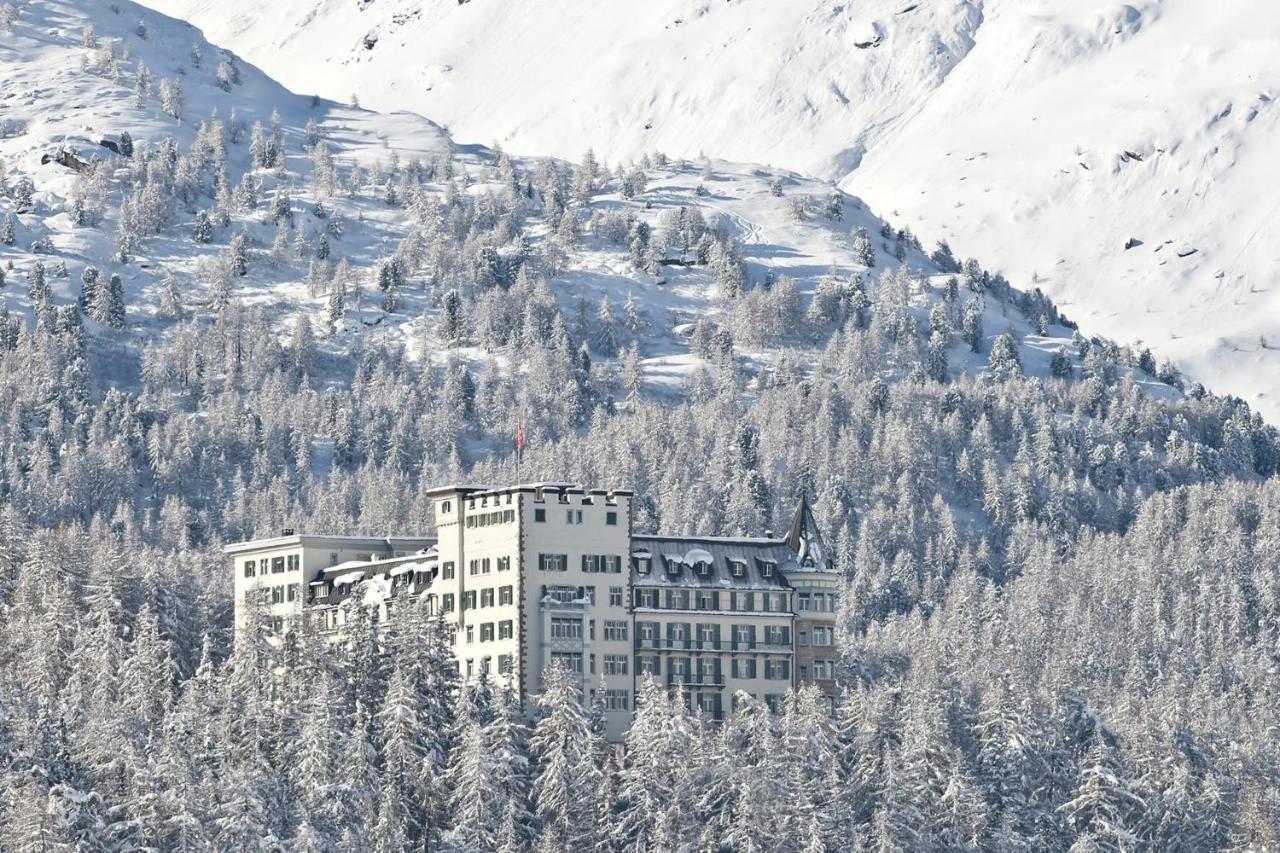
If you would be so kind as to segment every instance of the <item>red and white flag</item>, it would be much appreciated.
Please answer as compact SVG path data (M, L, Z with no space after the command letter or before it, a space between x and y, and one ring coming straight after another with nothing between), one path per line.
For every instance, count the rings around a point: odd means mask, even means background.
M518 453L522 453L526 445L525 434L522 420L518 421L515 442Z

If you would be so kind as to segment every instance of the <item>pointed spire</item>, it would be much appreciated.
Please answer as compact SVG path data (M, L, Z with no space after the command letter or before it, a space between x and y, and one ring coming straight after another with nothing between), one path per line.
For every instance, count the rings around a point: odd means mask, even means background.
M832 570L833 566L815 520L806 495L802 493L786 538L787 543L795 553L797 561L801 567L822 571Z

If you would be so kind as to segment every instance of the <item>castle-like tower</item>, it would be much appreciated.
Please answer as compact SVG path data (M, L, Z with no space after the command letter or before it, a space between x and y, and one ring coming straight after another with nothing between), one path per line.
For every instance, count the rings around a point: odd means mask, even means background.
M632 492L585 489L563 483L530 483L502 488L456 485L432 490L437 537L378 538L286 535L226 546L235 574L237 626L247 625L251 608L263 607L270 630L283 636L305 614L330 631L341 627L353 607L369 608L375 620L393 619L398 602L415 596L450 626L460 675L512 681L525 697L540 690L543 668L558 661L581 676L585 696L603 689L610 738L619 739L632 718L637 682L648 674L714 719L725 716L739 690L775 705L790 687L813 682L834 699L834 634L838 579L807 502L802 499L786 537L677 537L632 534Z

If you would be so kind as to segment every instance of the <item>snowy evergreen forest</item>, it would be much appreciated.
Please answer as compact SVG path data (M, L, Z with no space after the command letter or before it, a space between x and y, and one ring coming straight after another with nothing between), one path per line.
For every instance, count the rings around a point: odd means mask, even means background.
M348 123L381 118L292 96L280 111L236 93L265 84L256 71L131 3L86 20L85 4L0 4L0 35L32 39L60 27L67 74L126 111L116 147L36 166L40 147L0 160L0 850L439 851L1258 850L1280 846L1280 436L1243 402L1187 382L1144 347L1088 336L1045 298L874 218L857 200L793 175L651 155L634 163L536 161L454 144L441 133L414 154L353 137ZM431 533L428 488L453 481L510 483L520 477L635 489L638 532L750 534L782 529L799 495L807 494L844 578L839 636L843 698L832 718L807 691L789 697L777 715L749 700L716 725L647 684L623 755L605 746L599 716L560 672L531 707L520 708L501 682L461 690L441 626L408 608L374 640L370 622L353 612L346 642L231 643L231 578L221 544L279 532ZM530 440L518 473L512 447L518 421Z

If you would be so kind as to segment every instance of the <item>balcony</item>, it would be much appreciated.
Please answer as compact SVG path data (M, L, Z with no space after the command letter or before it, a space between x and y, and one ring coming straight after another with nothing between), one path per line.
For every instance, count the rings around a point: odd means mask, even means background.
M558 598L550 596L545 596L540 601L540 605L543 610L551 611L570 612L582 612L584 608L590 604L589 600L581 598L567 599Z
M780 654L790 654L793 650L791 644L742 641L720 641L685 639L657 638L637 638L635 646L636 650L665 651L761 653Z
M701 674L669 673L667 681L668 686L704 687L723 688L725 683L723 674Z

